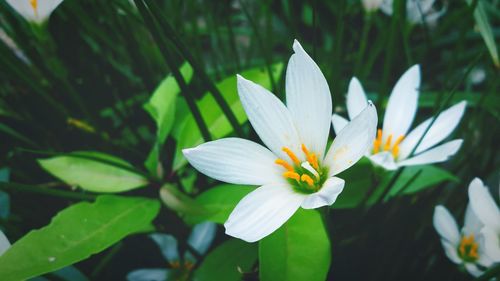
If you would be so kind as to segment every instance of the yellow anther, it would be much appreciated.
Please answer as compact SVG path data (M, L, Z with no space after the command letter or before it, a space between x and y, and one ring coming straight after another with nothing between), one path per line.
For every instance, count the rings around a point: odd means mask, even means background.
M303 143L301 146L301 148L302 150L306 156L309 155L309 152L307 148Z
M314 186L314 182L312 178L308 175L307 174L303 174L301 177L301 181L304 182L306 182L310 187Z
M390 134L387 139L386 143L384 147L384 151L389 151L391 147L392 135L393 134Z
M319 168L319 166L316 154L310 152L304 144L303 145L302 143L301 148L304 153L306 157L306 159L314 168L314 169L318 170Z
M30 0L30 4L35 11L37 8L37 0Z
M398 137L395 142L393 146L392 153L394 157L397 157L399 154L399 145L402 141L404 139L404 135L402 135Z
M293 168L289 163L282 159L279 159L275 160L275 163L282 166L287 170L293 172L294 170Z
M373 153L375 154L379 152L381 143L382 141L382 131L383 130L379 129L377 131L377 136L375 140L374 139L374 144Z
M283 172L283 176L286 178L295 179L293 180L300 181L300 176L299 174L295 172L288 171L284 173Z
M479 258L478 249L478 243L476 243L474 239L474 235L469 235L471 236L464 236L461 240L458 251L461 257L466 257L474 259L478 259Z
M296 155L288 148L287 147L283 147L282 149L290 158L296 165L300 165L300 162Z

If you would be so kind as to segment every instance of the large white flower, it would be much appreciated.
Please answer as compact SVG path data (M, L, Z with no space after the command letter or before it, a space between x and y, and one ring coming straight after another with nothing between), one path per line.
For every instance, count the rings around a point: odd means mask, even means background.
M446 9L437 10L433 7L436 0L406 0L406 17L407 21L413 24L420 24L425 23L432 26L436 24L439 17L440 17L445 13ZM380 6L381 11L390 16L393 14L393 0L383 0Z
M446 161L457 152L463 142L460 138L435 146L450 135L460 122L467 103L463 101L441 112L416 149L413 157L409 157L413 150L431 122L433 118L427 119L410 132L408 132L417 111L420 81L420 67L416 65L405 72L396 84L390 96L385 114L382 129L377 130L377 136L372 147L367 153L367 157L375 164L389 170L395 170L402 166L429 164ZM356 116L367 105L368 101L364 91L360 83L356 78L352 78L349 87L347 97L347 111L350 119ZM340 132L349 121L335 113L332 118L333 127L336 133Z
M42 23L48 19L53 11L54 11L63 0L5 0L9 5L28 21L38 23L38 24Z
M340 132L326 153L332 110L332 103L329 88L325 78L316 64L296 40L293 45L294 52L289 61L286 76L286 106L274 95L262 87L238 75L237 82L238 91L243 106L254 129L262 141L268 148L254 142L238 138L227 138L209 142L194 148L183 150L185 156L192 166L206 175L221 181L237 184L259 185L260 187L243 198L235 208L225 224L226 234L251 242L257 241L273 232L289 219L299 207L311 209L333 204L344 187L344 180L334 176L355 164L363 155L373 141L376 129L377 117L375 107L371 103L351 122Z
M456 264L462 264L470 274L477 277L483 273L486 268L490 267L493 263L487 253L484 238L480 231L483 225L474 212L470 205L467 207L464 224L460 233L456 221L445 207L440 205L435 207L433 219L433 225L440 236L442 245L447 256L450 260Z
M479 219L484 225L481 231L485 238L486 252L490 258L496 262L500 262L500 210L488 189L479 178L475 178L470 184L468 189L469 199L472 208L477 215Z

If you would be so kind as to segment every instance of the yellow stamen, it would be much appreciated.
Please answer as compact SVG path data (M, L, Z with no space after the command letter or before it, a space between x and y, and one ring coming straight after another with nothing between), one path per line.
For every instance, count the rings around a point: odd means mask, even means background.
M387 139L386 143L384 147L384 151L386 151L390 150L391 146L392 134L390 134Z
M393 146L392 153L394 157L397 157L399 153L399 145L402 141L404 139L404 135L402 135L398 137L395 142Z
M308 151L307 147L303 144L302 143L301 148L302 150L306 156L309 155L310 152Z
M294 170L293 168L289 163L282 159L279 159L275 160L275 163L282 166L287 170L293 172Z
M461 240L458 251L461 257L466 257L474 259L478 259L479 258L478 249L478 243L476 243L474 239L474 235L469 235L471 236L464 236Z
M298 181L300 180L300 176L299 174L295 172L288 171L284 173L283 172L283 176L286 178L294 179L294 180Z
M301 181L305 182L310 186L312 187L314 185L314 181L313 180L309 175L305 174L304 173L301 177Z
M38 7L37 2L37 0L30 0L30 4L34 12L35 16L37 16L37 5Z
M287 147L283 147L282 149L290 158L296 165L300 165L300 162L296 155L288 148Z
M373 153L375 154L379 152L381 143L382 141L382 131L383 130L379 129L377 131L377 136L375 140L374 139L374 144Z
M314 169L318 170L319 166L316 154L312 153L309 152L307 148L303 143L301 146L302 150L304 153L306 157L306 159L314 168Z

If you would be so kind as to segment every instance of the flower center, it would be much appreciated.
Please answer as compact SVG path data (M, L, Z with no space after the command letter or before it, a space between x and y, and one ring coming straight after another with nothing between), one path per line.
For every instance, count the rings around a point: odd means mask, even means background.
M404 135L400 135L395 141L393 144L392 141L393 136L391 133L387 138L387 139L385 143L383 143L382 136L382 130L378 128L376 140L374 140L373 147L373 154L380 153L378 152L385 151L390 151L395 159L396 158L397 158L399 154L399 145L404 138Z
M279 158L274 162L287 170L283 174L283 175L297 191L305 193L314 193L320 189L327 177L327 169L321 167L316 154L309 151L303 143L301 149L306 157L306 161L300 162L299 158L287 147L283 147L282 149L289 157L292 163L291 164L285 160Z
M465 261L470 262L474 262L479 259L478 248L478 244L474 239L474 235L471 234L470 236L463 236L457 250L460 257L461 258Z

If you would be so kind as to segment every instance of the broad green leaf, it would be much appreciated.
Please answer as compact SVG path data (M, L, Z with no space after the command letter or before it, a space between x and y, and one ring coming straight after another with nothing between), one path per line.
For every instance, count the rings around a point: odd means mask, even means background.
M159 212L159 201L137 197L125 197L105 195L99 197L94 203L84 202L76 204L67 208L56 215L48 226L32 231L13 244L11 248L0 257L0 275L4 281L17 281L54 271L87 258L92 255L100 252L131 234L151 230L151 222Z
M206 93L202 99L197 102L198 108L200 108L202 116L211 134L214 139L222 138L232 132L232 127L220 108L211 94ZM174 162L173 169L177 170L187 163L182 153L182 149L192 147L203 143L203 139L195 121L190 113L183 121L179 120L179 125L176 131L177 148ZM236 86L236 75L233 75L216 84L216 85L238 120L241 125L248 119L240 102ZM269 76L265 70L261 68L254 68L241 73L242 76L268 89L272 88ZM280 80L278 79L283 67L283 63L278 63L271 66L273 72L272 74L275 80Z
M457 177L449 172L443 169L430 165L424 166L416 166L406 167L403 172L395 183L388 196L393 196L399 193L404 194L412 194L426 189L436 185L445 181L450 181L457 182L459 181ZM386 181L389 180L387 176ZM384 181L381 185L385 183Z
M155 121L157 128L157 139L145 163L145 165L151 173L157 175L158 170L159 156L160 151L159 148L164 142L170 131L174 122L176 100L178 95L180 92L180 88L173 76L170 75L165 78L155 90L148 102L144 104L144 108ZM180 67L180 72L186 82L188 84L193 75L193 70L189 63L185 63Z
M485 7L484 6L483 0L478 0L473 15L476 22L477 27L483 39L495 65L498 68L500 68L500 62L497 47L495 42L495 38L493 33L492 28L489 22ZM467 0L467 3L471 6L474 1L472 0Z
M226 221L232 211L239 201L249 193L256 189L255 187L249 186L244 186L228 184L223 184L216 187L212 188L201 194L195 199L196 204L203 207L206 211L196 215L184 216L187 223L194 224L206 221L210 221L222 224Z
M246 243L240 240L231 239L218 247L207 255L200 266L195 273L195 280L200 281L237 281L242 280L242 275L239 270L246 272L251 272L252 266L255 262L257 258L257 245Z
M78 186L86 190L95 192L110 193L127 191L133 189L146 185L148 183L147 179L133 170L133 166L122 159L103 153L86 151L80 152L73 152L69 154L38 160L39 164L47 171L56 177L68 184Z
M275 232L261 240L259 244L259 264L260 280L265 281L291 281L295 280L322 281L326 279L329 270L331 259L331 250L329 238L322 221L320 214L314 210L306 210L299 208L295 215L287 222Z

